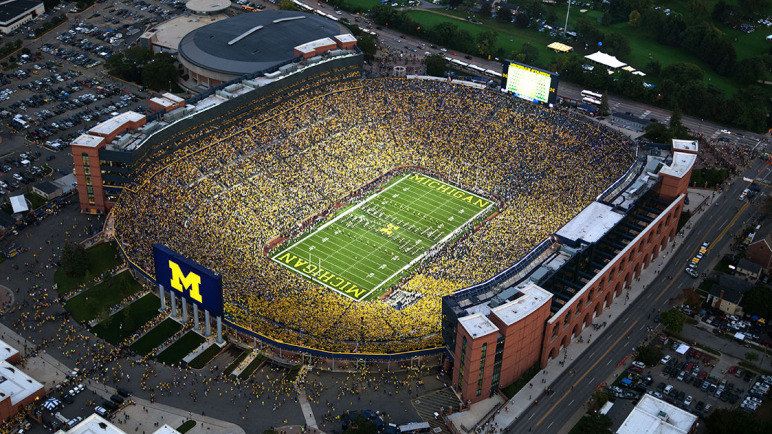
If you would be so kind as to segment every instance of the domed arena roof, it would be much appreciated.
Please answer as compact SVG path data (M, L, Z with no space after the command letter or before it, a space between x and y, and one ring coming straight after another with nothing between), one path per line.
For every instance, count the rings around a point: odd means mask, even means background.
M317 15L293 11L267 10L259 13L245 13L196 29L183 38L179 46L179 53L182 58L194 65L209 70L232 75L245 75L269 70L288 62L296 57L293 51L294 47L320 39L348 33L347 29L335 22Z

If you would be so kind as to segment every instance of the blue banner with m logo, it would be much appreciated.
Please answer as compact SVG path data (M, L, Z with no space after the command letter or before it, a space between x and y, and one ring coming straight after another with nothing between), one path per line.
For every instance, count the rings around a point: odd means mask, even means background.
M167 290L180 296L208 311L215 316L222 316L223 312L222 280L220 276L202 265L175 252L160 244L154 244L153 248L156 278L156 282Z

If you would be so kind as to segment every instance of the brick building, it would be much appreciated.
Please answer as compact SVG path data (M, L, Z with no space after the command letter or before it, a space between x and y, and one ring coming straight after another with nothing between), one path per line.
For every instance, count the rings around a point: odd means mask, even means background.
M543 367L576 337L639 277L641 273L675 237L698 147L697 141L674 140L671 151L663 155L656 149L641 153L628 172L573 219L516 264L488 281L446 297L443 301L443 335L451 357L446 363L446 368L452 368L453 386L466 403L473 403L486 398L512 383L533 366Z
M81 212L92 214L104 213L112 207L113 202L105 193L105 186L101 161L101 152L118 136L128 131L136 129L146 124L147 120L145 116L131 110L113 117L97 125L75 139L71 145L71 152L73 157L74 169Z
M1 423L17 414L23 407L34 402L44 396L45 392L43 385L30 377L13 364L21 363L21 356L17 350L5 342L0 340L0 423Z

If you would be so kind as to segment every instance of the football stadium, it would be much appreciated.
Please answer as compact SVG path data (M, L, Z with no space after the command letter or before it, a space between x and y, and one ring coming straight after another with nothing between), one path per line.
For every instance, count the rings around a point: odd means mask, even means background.
M266 90L257 98L237 98L217 110L203 111L171 133L156 134L152 146L134 166L134 181L124 187L113 210L116 239L129 262L146 276L153 276L153 243L160 243L218 273L222 278L226 324L265 343L325 354L411 356L455 348L443 338L443 299L502 275L550 238L621 179L633 179L642 169L634 147L619 133L565 109L543 107L482 86L427 79L361 78L357 70L325 71Z

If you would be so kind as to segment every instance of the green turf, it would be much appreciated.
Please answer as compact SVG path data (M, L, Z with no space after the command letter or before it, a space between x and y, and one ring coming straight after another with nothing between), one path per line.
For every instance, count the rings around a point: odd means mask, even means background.
M158 314L158 310L160 306L160 299L154 294L148 293L109 318L96 325L92 330L95 334L113 344L117 344L127 337L139 330L142 326Z
M279 264L341 294L356 300L363 300L377 297L426 256L433 247L447 241L469 227L468 223L490 212L495 207L493 202L425 175L416 173L403 175L383 189L344 211L298 240L290 241L271 258Z
M182 434L186 433L196 426L196 421L194 420L187 420L177 428L177 431Z
M210 361L220 353L221 349L218 345L212 344L200 354L190 361L189 366L195 369L201 369Z
M257 355L242 371L237 377L241 380L246 380L266 361L265 357L261 355Z
M66 295L74 289L86 283L91 281L97 276L117 266L120 262L114 242L108 242L95 245L86 250L88 257L88 271L82 276L72 277L67 275L61 269L57 269L54 275L54 280L57 285L57 290L60 295Z
M167 318L132 344L130 348L137 354L144 356L148 354L158 346L164 342L176 333L182 328L181 324L171 318Z
M192 351L202 344L206 340L201 336L193 331L189 331L168 347L158 355L157 359L162 362L168 364L175 364L179 362Z
M74 297L70 298L65 304L65 308L70 312L75 320L79 322L85 322L97 318L105 312L111 307L117 304L126 298L142 290L141 286L133 277L128 270L121 273L110 277L99 284L80 293Z

